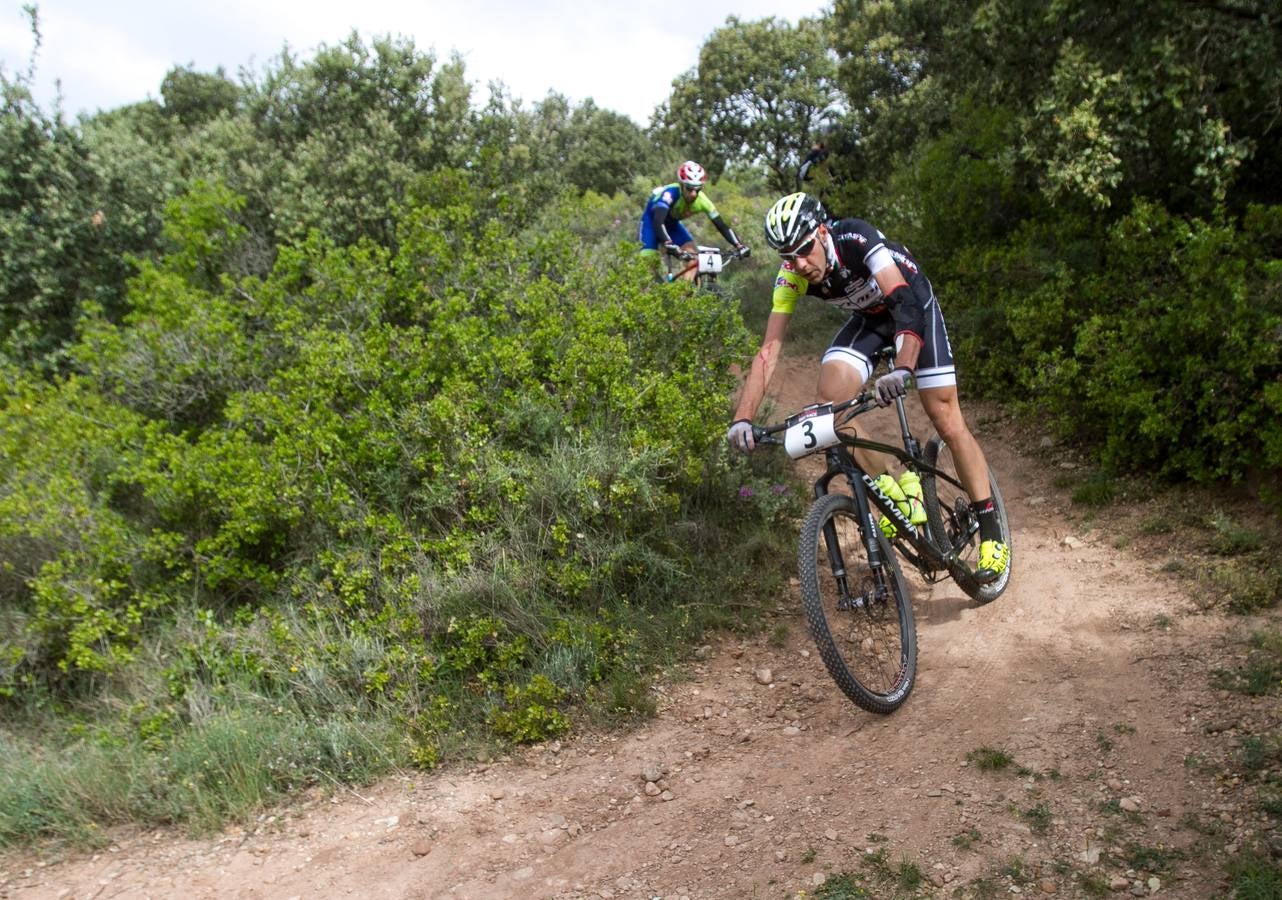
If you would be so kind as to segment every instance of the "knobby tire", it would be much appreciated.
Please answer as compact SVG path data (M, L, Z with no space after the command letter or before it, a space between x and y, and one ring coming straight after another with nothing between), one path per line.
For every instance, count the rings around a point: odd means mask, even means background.
M990 602L1000 596L1009 584L1013 568L1014 550L1005 504L994 474L989 467L989 484L1003 540L1012 552L1005 570L997 580L988 584L981 584L972 576L978 560L980 538L968 495L962 490L928 472L921 474L924 504L931 540L944 554L957 550L959 564L953 567L951 573L954 580L968 596L982 604ZM953 456L941 438L934 436L926 445L923 455L927 464L959 480Z
M814 501L801 527L798 557L801 593L810 633L832 678L849 699L866 711L882 714L893 712L906 700L914 685L917 661L916 629L911 600L894 551L879 530L877 536L885 563L876 572L869 566L854 500L845 494L828 494ZM838 609L838 582L831 565L825 531L831 529L847 574L848 594L861 597L865 602L855 608Z

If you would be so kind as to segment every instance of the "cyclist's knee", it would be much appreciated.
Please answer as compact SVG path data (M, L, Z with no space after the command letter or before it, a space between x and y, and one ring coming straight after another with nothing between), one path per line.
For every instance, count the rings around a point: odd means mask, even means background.
M923 406L936 431L951 446L957 446L959 442L973 440L954 393L951 399L930 396L924 391L921 396Z
M851 398L858 394L864 382L862 373L852 366L838 360L827 360L821 366L817 393L822 400L836 402Z

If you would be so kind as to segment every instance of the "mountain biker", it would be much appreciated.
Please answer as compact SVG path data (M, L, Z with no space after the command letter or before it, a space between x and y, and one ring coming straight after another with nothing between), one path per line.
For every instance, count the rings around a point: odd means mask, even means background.
M799 167L796 178L797 191L805 191L804 182L809 179L814 170L825 162L829 156L831 143L837 135L837 124L829 123L818 132L815 141Z
M685 161L677 169L677 182L654 188L644 210L639 229L642 256L658 258L660 244L666 248L677 247L690 254L697 253L697 246L689 232L680 221L693 213L705 213L728 243L732 244L737 255L744 258L749 255L749 248L741 242L702 189L707 181L707 172L695 161ZM696 268L690 267L680 276L692 282Z
M828 155L828 150L825 144L821 141L813 145L799 168L797 176L797 184L799 191L803 186L803 182L807 180L812 168L824 162Z
M744 382L727 440L737 449L749 453L755 446L750 423L765 395L798 296L813 295L851 314L822 357L817 393L824 403L855 397L873 372L872 354L893 343L896 349L895 368L874 383L878 402L882 407L905 395L909 376L915 380L921 405L952 453L980 525L980 551L976 575L982 584L996 580L1009 564L1009 550L1002 537L990 491L985 456L965 423L958 401L955 369L942 313L930 282L904 245L889 240L871 224L857 218L830 219L820 201L799 191L779 199L765 215L765 237L783 258L775 283L772 308L761 347ZM876 482L894 501L910 507L914 524L926 519L914 502L922 498L916 476L906 471L898 481L884 473ZM856 459L867 472L886 472L885 458L856 448ZM893 535L894 524L883 516L881 527Z

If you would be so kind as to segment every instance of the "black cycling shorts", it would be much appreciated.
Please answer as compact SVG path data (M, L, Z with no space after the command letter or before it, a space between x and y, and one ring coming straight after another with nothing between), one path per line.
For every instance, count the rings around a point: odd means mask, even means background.
M823 365L833 360L854 367L861 375L861 383L867 383L873 371L872 356L878 351L891 345L895 338L896 327L891 312L887 309L876 313L858 312L852 315L835 336L822 359ZM942 312L928 281L923 286L930 296L924 304L925 324L924 341L914 373L917 389L924 390L956 385L956 370Z

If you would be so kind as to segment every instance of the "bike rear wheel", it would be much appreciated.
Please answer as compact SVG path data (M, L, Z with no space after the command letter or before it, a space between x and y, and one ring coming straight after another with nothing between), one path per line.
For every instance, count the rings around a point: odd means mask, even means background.
M978 559L980 539L978 522L970 506L970 498L964 490L928 472L920 474L931 540L945 554L955 552L961 565L954 567L951 573L954 580L963 591L979 603L988 603L1000 596L1009 584L1014 562L1013 545L1005 504L994 474L990 468L988 472L990 489L1000 528L1001 538L1011 552L1007 567L997 580L987 584L980 584L973 575ZM952 453L942 439L935 435L926 445L924 455L926 464L960 481Z
M894 711L907 699L915 681L917 654L915 622L910 599L896 556L882 534L876 533L884 563L874 570L868 563L855 501L845 494L827 494L815 501L808 512L801 528L798 557L801 593L810 633L832 678L851 701L866 711L883 714Z

